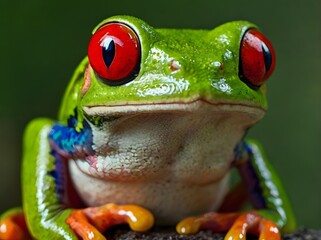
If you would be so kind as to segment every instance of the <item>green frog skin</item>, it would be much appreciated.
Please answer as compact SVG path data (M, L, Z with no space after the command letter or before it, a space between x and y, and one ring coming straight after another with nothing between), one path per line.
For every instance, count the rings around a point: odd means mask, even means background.
M241 21L226 23L211 30L165 29L155 29L139 19L127 16L115 16L105 20L94 29L88 48L88 55L77 68L64 96L57 121L49 119L36 119L29 124L25 132L22 174L23 196L23 208L10 210L2 215L0 226L0 239L7 239L43 239L105 239L103 233L113 225L128 223L132 230L141 232L149 230L154 225L174 225L180 234L193 234L202 229L209 229L215 232L226 232L226 239L245 239L247 233L255 234L264 239L280 239L280 232L294 231L296 225L294 216L281 183L268 161L259 143L244 138L247 130L264 116L267 106L265 82L273 71L275 62L273 49L269 42L252 23ZM242 182L233 188L229 187L229 173L232 168L238 169ZM255 210L240 212L241 205L246 199L250 200Z

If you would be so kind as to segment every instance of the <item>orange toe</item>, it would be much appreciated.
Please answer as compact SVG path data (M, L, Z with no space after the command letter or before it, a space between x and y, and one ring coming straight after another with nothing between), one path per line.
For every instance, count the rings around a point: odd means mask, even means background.
M154 224L154 217L149 211L144 208L134 205L126 205L107 204L97 207L91 207L79 210L73 210L70 216L67 220L67 222L76 234L80 237L84 239L93 239L89 237L95 236L94 240L105 240L105 237L101 234L114 225L128 224L133 231L142 232L149 230Z
M239 215L240 214L234 213L221 213L211 212L195 217L190 217L183 220L177 225L176 229L178 233L183 234L194 234L203 229L207 229L212 231L215 232L226 232L232 225L235 220Z
M276 224L269 220L261 216L258 212L254 211L250 211L242 214L237 218L233 225L225 236L225 240L231 240L246 239L246 234L248 233L253 234L259 237L259 240L280 240L281 236L280 232Z
M31 239L26 223L23 211L21 210L15 210L13 211L8 213L0 222L0 239L7 240L27 240Z

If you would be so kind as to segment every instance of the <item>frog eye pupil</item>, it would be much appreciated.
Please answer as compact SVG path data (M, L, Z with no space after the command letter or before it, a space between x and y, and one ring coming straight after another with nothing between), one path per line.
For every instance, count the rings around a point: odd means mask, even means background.
M253 88L257 88L261 86L268 78L272 73L274 69L275 65L275 56L273 48L271 44L265 36L258 31L254 29L250 29L245 33L241 42L240 51L239 76L241 80Z
M272 56L270 51L266 44L264 42L260 43L262 44L262 48L264 59L265 65L265 69L267 73L270 69L272 65Z
M104 25L97 30L93 35L89 43L88 50L88 57L90 65L100 80L104 83L110 85L119 85L127 83L132 80L138 75L140 63L140 41L134 30L130 27L124 24L116 22L112 22Z
M103 58L105 65L109 68L111 64L112 63L115 56L115 44L113 39L108 37L106 37L104 41L102 43L102 52Z

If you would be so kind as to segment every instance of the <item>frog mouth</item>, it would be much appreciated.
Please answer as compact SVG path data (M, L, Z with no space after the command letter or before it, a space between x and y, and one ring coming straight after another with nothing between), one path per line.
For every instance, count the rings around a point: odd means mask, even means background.
M236 112L243 113L251 115L256 119L260 119L265 115L266 109L261 106L256 105L248 103L217 102L211 102L202 98L198 98L190 101L164 102L140 103L126 103L99 105L92 105L84 106L83 109L86 114L90 116L120 116L130 114L165 112L198 112L204 110L209 111L231 113Z

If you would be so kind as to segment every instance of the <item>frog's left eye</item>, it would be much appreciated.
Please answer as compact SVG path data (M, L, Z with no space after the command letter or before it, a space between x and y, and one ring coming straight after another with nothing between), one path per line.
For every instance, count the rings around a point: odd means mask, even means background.
M94 70L101 79L104 82L111 85L117 85L125 83L135 78L138 74L140 62L140 43L135 31L128 26L120 23L109 23L97 30L91 38L88 48L88 56L90 64Z
M239 74L241 79L253 87L258 87L262 85L272 73L274 69L275 65L275 56L273 48L271 44L267 38L262 34L258 31L254 29L249 29L244 35L241 44L240 49L240 53Z

